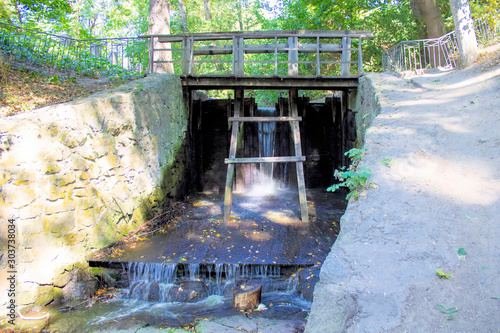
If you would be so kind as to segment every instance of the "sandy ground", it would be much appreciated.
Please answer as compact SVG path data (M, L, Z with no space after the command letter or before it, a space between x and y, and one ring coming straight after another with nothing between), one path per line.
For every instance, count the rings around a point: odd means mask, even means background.
M466 69L447 71L435 70L424 75L405 78L391 74L370 74L366 76L375 87L382 110L367 132L365 148L367 153L360 166L372 169L371 181L376 183L378 189L368 189L357 202L350 202L341 223L341 232L322 269L306 332L500 332L500 60L499 46L490 49L490 59ZM442 278L436 276L437 269L450 276Z

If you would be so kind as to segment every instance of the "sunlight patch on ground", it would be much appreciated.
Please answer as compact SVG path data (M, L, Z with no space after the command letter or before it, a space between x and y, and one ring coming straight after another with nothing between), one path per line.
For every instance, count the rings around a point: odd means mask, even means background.
M496 179L490 167L484 163L468 161L465 163L449 160L424 153L417 153L409 156L403 159L398 159L391 171L392 175L397 177L407 182L411 182L429 192L438 194L452 199L457 199L467 204L489 205L500 199L500 180Z
M287 210L283 211L269 211L264 214L265 217L272 222L281 224L285 224L294 223L299 221L298 217L291 211Z
M465 80L458 82L454 84L448 84L442 87L442 89L461 89L472 86L477 85L485 84L486 82L487 81L497 76L500 76L500 68L498 68L498 69L490 71L488 71Z

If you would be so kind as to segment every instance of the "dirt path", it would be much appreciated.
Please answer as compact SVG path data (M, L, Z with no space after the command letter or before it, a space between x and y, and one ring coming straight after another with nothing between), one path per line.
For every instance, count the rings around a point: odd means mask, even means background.
M368 151L361 165L372 170L372 178L379 188L366 190L358 201L350 203L341 223L341 232L323 267L306 332L500 332L500 158L500 53L497 46L496 53L485 62L464 70L438 71L407 79L388 74L368 75L377 91L382 110L367 132L365 147ZM437 269L451 276L442 278L436 275Z

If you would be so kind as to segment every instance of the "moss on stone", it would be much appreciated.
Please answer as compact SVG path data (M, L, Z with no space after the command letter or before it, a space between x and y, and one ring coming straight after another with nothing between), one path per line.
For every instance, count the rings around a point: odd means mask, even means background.
M60 172L61 170L59 166L51 163L49 163L46 168L45 170L45 174L48 175L56 174Z
M37 289L36 295L34 300L34 304L38 306L44 306L50 303L54 300L54 287L51 285L39 285Z
M9 182L12 178L10 174L4 172L0 177L0 186L2 186Z

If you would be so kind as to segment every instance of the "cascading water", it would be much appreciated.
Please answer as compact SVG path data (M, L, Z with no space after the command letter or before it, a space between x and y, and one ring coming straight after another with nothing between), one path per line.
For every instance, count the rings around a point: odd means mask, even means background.
M259 157L273 157L275 152L276 124L275 122L259 122L258 125L259 149ZM276 187L273 177L273 169L274 163L260 163L260 171L258 179L258 183L253 185L253 186L249 193L261 195L273 194ZM276 108L272 107L259 107L254 114L257 116L276 116Z
M283 276L281 266L272 265L224 264L220 263L210 264L183 264L161 263L130 262L125 270L129 280L129 298L136 299L163 302L178 301L175 297L176 288L187 281L195 282L196 293L206 289L207 296L213 295L226 296L232 295L232 289L236 283L243 281L257 281L262 284L264 292L285 291L294 292L298 281L295 277L287 278Z

